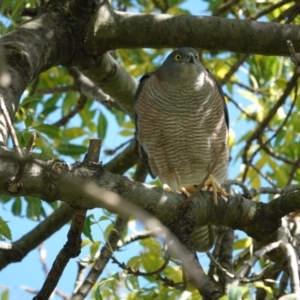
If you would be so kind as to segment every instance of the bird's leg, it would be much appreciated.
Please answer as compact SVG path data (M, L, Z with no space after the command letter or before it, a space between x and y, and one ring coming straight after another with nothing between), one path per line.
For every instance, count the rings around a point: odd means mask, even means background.
M218 203L217 196L217 190L223 197L227 198L228 196L227 192L222 189L216 180L211 174L204 184L204 186L206 186L208 191L209 191L211 187L213 191L213 200L215 205L219 204Z

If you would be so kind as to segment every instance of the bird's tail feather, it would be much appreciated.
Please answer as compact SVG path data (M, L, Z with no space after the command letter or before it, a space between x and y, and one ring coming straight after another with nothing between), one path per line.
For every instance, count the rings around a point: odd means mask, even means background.
M191 235L194 246L196 251L199 252L205 252L209 251L212 247L214 243L214 235L213 226L200 226L195 228Z

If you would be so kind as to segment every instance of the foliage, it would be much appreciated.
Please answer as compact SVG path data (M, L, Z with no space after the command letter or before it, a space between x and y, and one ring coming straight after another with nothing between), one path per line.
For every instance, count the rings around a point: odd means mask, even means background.
M230 78L223 80L243 55L234 53L214 53L202 50L202 59L205 65L223 85L230 113L230 134L231 160L229 168L230 178L243 178L248 188L261 188L262 186L283 187L300 182L299 162L300 158L300 101L296 86L268 123L261 129L261 133L246 146L252 135L260 126L283 94L295 68L288 57L267 57L260 55L245 55L238 69ZM36 158L59 158L71 163L82 160L91 137L103 139L101 158L106 163L112 158L108 153L115 147L134 137L134 123L123 113L114 108L108 109L89 97L81 110L61 126L58 121L68 115L78 104L80 93L76 88L74 79L66 67L56 66L38 75L31 83L23 94L14 124L21 148L27 146L32 132L37 132L37 137L33 153ZM146 238L119 248L115 255L120 264L125 263L124 269L111 267L111 272L100 278L92 292L92 299L148 299L200 299L198 293L190 284L183 293L182 288L182 274L177 260L173 258L162 273L149 276L137 276L133 271L152 272L160 268L164 263L166 256L163 243L152 238ZM218 0L211 1L165 0L147 1L141 0L112 0L112 5L117 9L147 13L196 14L203 12L208 15L219 15L226 18L246 19L255 18L261 12L272 5L273 1L238 1L223 12L218 12L224 1ZM11 197L1 196L2 207L10 211L14 217L8 222L0 216L0 238L5 241L11 240L14 235L13 222L22 223L24 218L33 220L35 227L54 210L60 207L60 203L48 205L33 197ZM113 227L116 216L104 210L98 211L87 217L84 226L83 253L88 252L89 258L80 257L90 268ZM117 61L136 78L158 67L166 56L168 49L118 49L114 54ZM41 1L27 0L4 0L1 5L0 32L3 35L31 17L21 16L20 12L38 7ZM279 288L275 274L271 281L260 281L240 287L231 286L223 299L251 299L257 290L265 295L265 299L273 299ZM239 233L234 241L234 266L236 271L249 256L254 246L252 240ZM300 19L298 15L292 17L284 14L294 5L293 1L285 1L286 3L259 17L259 21L273 21L299 24ZM129 234L143 232L143 226L135 221L130 221L123 237L123 242ZM261 259L254 267L254 274L273 264L268 260ZM10 299L9 287L1 288L1 299ZM259 201L268 201L268 197L259 195L255 199ZM135 167L126 173L134 174ZM65 291L71 293L69 285Z

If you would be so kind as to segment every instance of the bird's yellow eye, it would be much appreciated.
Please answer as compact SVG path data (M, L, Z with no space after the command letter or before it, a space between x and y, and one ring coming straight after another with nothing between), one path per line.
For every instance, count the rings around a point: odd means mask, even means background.
M177 61L181 60L182 56L181 54L176 54L174 58L175 58L175 61Z
M195 54L195 59L198 60L199 60L199 55L197 54Z

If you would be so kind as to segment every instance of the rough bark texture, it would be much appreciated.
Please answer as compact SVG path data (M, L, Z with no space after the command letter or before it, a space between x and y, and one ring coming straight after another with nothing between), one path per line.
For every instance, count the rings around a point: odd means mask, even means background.
M224 201L219 195L217 207L213 204L211 192L201 192L183 214L178 208L185 198L182 194L168 192L160 188L136 182L126 177L108 172L100 165L93 165L88 168L77 163L70 167L62 161L49 160L41 163L47 167L44 169L37 165L29 163L19 192L13 195L20 196L24 195L37 197L49 202L60 199L76 207L85 208L99 207L131 215L131 211L126 209L126 205L120 209L113 204L102 202L97 199L86 194L84 188L89 189L88 183L93 182L98 186L114 192L134 204L147 210L168 226L173 227L174 232L179 231L182 226L175 220L184 218L191 227L209 224L214 225L221 225L242 230L257 240L270 242L271 235L277 230L281 223L281 217L289 213L300 209L299 191L290 193L279 197L268 204L258 202L247 199L239 195L235 196L229 196L228 202ZM0 180L3 184L0 188L0 194L10 194L7 188L9 180L17 170L17 165L6 159L12 155L6 152L1 152L0 157L6 157L0 161Z
M299 26L295 25L286 25L269 22L260 22L248 20L239 20L216 17L191 16L187 15L145 14L114 11L106 2L98 11L89 25L89 37L88 41L89 51L94 54L112 49L123 48L163 48L191 46L191 47L217 51L230 51L240 53L248 53L268 55L290 55L286 44L286 40L291 40L297 50L300 48Z

